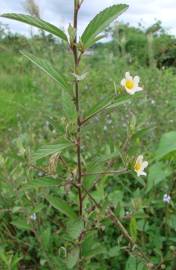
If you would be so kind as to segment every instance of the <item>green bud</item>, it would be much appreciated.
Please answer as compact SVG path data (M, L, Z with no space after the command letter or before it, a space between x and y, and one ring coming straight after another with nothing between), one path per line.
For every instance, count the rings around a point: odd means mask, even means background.
M70 41L70 45L72 46L74 42L76 34L76 30L74 28L70 23L68 27L68 32Z

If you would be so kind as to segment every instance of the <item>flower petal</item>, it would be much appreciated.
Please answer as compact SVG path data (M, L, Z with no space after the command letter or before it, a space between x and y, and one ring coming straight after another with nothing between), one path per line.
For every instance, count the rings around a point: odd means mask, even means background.
M139 92L144 90L143 89L142 87L138 87L138 85L135 89L135 92Z
M139 155L136 160L136 163L142 163L143 159L143 155Z
M126 80L125 78L121 80L121 86L125 86Z
M135 76L134 78L134 82L138 85L140 81L140 77L139 76Z
M148 168L148 162L146 161L145 160L142 164L142 167L144 170L147 166Z
M129 90L129 89L125 87L126 92L131 95L135 94L135 91L133 89Z
M137 175L140 176L146 176L147 175L146 172L145 172L142 170L141 170L137 172Z
M131 77L130 72L126 72L125 74L125 78L128 80L132 80L132 75Z

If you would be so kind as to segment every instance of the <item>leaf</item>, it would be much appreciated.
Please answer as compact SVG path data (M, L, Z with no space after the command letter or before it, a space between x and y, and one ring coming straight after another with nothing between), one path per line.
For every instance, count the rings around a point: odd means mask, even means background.
M46 197L46 198L51 205L62 213L68 217L73 219L77 218L77 216L73 209L67 204L67 202L55 196L52 196L50 195Z
M168 224L175 232L176 230L176 216L174 215L170 215L167 219Z
M92 42L96 37L98 35L103 31L105 30L108 25L112 22L121 14L128 8L128 5L122 4L118 4L120 5L114 5L108 8L107 8L94 17L94 19L89 23L84 32L82 35L81 40L87 49L89 44L93 44L93 42Z
M83 80L87 77L88 73L89 72L84 72L84 73L79 75L75 73L72 73L73 77L78 81L82 81Z
M113 109L119 106L124 104L130 100L130 97L128 96L124 96L119 98L117 98L119 99L115 102L111 104L106 107L107 111L109 109Z
M60 87L66 90L70 89L69 88L69 85L66 80L64 76L60 73L47 61L39 58L29 53L22 51L21 52L22 54L33 63L43 71L46 73L60 85Z
M71 146L72 144L70 142L66 142L66 140L64 143L53 145L47 145L42 147L35 152L32 157L33 161L36 161L43 158L57 153L59 154L65 149Z
M92 257L96 256L100 254L106 253L106 250L104 246L97 241L97 233L93 231L92 232L88 232L82 243L82 256L91 258Z
M40 179L36 179L31 181L23 187L25 188L23 189L41 188L44 187L49 187L58 186L59 184L58 179L48 178L42 178Z
M77 239L78 239L80 235L84 228L84 224L82 220L80 219L75 219L73 220L74 219L70 220L67 224L67 232L71 238L76 240Z
M86 112L85 114L89 116L86 116L86 119L88 119L93 116L99 112L100 112L104 109L109 105L110 105L112 98L112 97L107 96L105 97L101 100L99 101Z
M155 157L156 159L160 159L173 152L176 151L176 131L173 131L163 134L160 140L159 146L156 152Z
M106 35L100 35L96 37L88 42L86 46L88 48L92 46L98 41L106 37Z
M68 269L72 269L77 263L79 258L79 248L74 248L68 255L66 264L67 264Z
M130 221L129 228L131 237L135 240L137 239L137 223L135 217L132 217Z
M45 249L45 250L49 250L48 249L50 245L51 235L51 230L49 226L48 228L45 228L47 229L41 231L40 236L42 244Z
M16 219L10 223L19 229L24 230L31 230L32 229L30 225L30 224L27 223L26 220L22 219L23 218L20 218Z
M129 96L125 96L121 97L115 102L113 104L112 99L114 99L115 98L111 96L109 97L110 96L106 97L93 106L86 114L86 115L89 115L85 117L86 121L91 118L97 114L102 112L103 111L113 109L123 104L124 104L130 100L130 98Z
M111 203L112 203L113 207L117 208L116 207L119 205L117 204L121 204L123 201L123 192L119 190L115 190L109 194L108 198Z
M135 270L133 269L138 270L147 270L146 266L144 265L146 264L140 261L138 261L138 259L134 256L130 256L126 262L125 266L125 270Z
M51 24L50 23L38 18L30 16L30 15L19 14L13 13L5 13L7 14L2 14L1 17L2 17L19 21L30 25L46 31L60 38L65 41L68 41L66 34L61 30L55 26Z
M95 248L90 248L86 255L86 257L87 257L91 258L96 256L102 254L106 253L106 249L103 245L102 247L102 244L98 243Z
M147 183L147 188L146 192L149 192L151 190L161 182L166 180L166 179L172 172L170 168L165 166L162 162L158 162L150 166L149 171Z
M62 91L62 106L65 117L66 115L67 120L72 120L72 122L75 118L76 120L76 112L74 104L70 95L64 91Z
M6 266L10 265L9 264L8 257L7 257L5 252L1 247L0 249L0 260L1 258L0 263L2 263L2 262L7 265ZM1 265L2 264L0 264L0 265Z
M108 250L107 258L108 256L108 258L119 257L121 252L121 251L119 246L115 246L111 248Z

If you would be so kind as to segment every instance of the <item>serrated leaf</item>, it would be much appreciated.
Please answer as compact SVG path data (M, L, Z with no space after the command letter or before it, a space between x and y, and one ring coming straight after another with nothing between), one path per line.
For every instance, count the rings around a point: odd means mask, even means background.
M36 179L31 181L23 187L25 188L23 189L41 188L44 187L49 187L58 186L59 184L59 183L58 179L48 178L43 178L43 177L40 179Z
M64 143L53 145L47 145L42 147L35 152L32 157L33 161L36 161L43 158L57 153L59 154L65 149L71 146L72 144L70 142L66 142Z
M137 239L137 223L135 217L132 217L130 221L129 228L131 237L135 240Z
M80 235L84 228L84 222L80 219L74 219L70 220L67 224L67 232L69 236L73 239L75 239L75 240L79 238Z
M95 16L93 20L89 23L84 32L82 35L81 39L86 49L87 47L88 49L88 45L93 43L92 42L96 37L98 35L103 31L105 30L107 26L111 23L128 8L128 5L122 4L118 4L120 5L114 5L108 8L107 8Z
M30 225L30 224L27 223L27 221L22 219L23 218L19 218L14 220L10 223L19 229L26 230L31 230L32 229Z
M67 82L65 77L58 71L47 61L39 58L29 53L22 51L21 52L24 56L38 67L53 79L60 85L60 87L66 90L70 89L69 88L69 84Z
M79 248L74 248L68 255L66 263L68 268L69 269L73 269L73 268L77 263L79 259Z
M35 17L28 15L23 14L9 13L5 13L7 14L3 14L0 16L6 18L11 19L25 23L43 30L48 32L60 38L65 41L68 41L66 34L61 30L57 27L51 24L50 23L36 17Z
M46 198L51 205L65 215L70 218L75 219L77 218L77 216L73 209L72 208L67 202L55 196L50 196L52 195L46 197Z
M156 159L160 159L173 152L176 151L176 131L173 131L163 134L160 140L160 142L157 150L155 156Z

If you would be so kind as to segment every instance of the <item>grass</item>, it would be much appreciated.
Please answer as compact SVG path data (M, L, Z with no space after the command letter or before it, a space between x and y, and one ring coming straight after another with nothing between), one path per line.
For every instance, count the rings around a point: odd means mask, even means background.
M0 262L4 270L9 262L9 269L65 269L63 265L65 253L71 248L73 239L70 239L63 223L63 216L49 206L44 198L49 194L57 194L65 198L68 191L75 207L77 199L73 191L62 189L58 190L54 188L25 189L25 185L34 179L40 179L41 170L31 169L31 153L41 145L58 143L59 138L65 131L67 123L62 106L61 89L49 78L34 67L19 54L12 51L3 51L0 55L0 144L1 148L0 159L0 186L1 190L0 201L1 206L0 213L1 222L0 229L1 248L0 253ZM85 57L81 69L88 72L87 78L81 84L81 102L83 110L100 101L102 97L114 94L114 81L119 89L119 83L128 69L133 75L138 74L145 89L143 93L136 97L129 103L107 113L103 113L86 125L84 132L84 147L82 151L88 167L93 171L102 170L101 159L116 154L116 158L111 158L108 165L118 167L119 161L119 150L125 145L126 158L128 162L132 162L136 155L143 153L148 160L152 162L162 134L175 129L176 121L176 80L174 68L162 69L150 69L146 66L135 63L130 65L120 58L110 57L108 51L97 49L93 58ZM134 175L102 177L102 182L91 194L102 204L109 201L116 210L117 214L123 219L126 227L133 226L126 217L126 211L134 214L137 229L135 233L143 248L151 257L153 263L161 263L161 256L166 269L171 270L175 248L175 239L174 180L175 158L173 154L168 158L150 165L148 179L137 179ZM96 242L95 251L91 250L93 259L87 265L86 270L93 269L123 269L127 270L146 269L140 262L123 250L126 244L117 231L99 213L94 222L95 230L88 235L84 243L86 253L86 244L90 249ZM61 51L56 57L50 53L51 61L60 69L71 74L71 68L70 57L65 57L65 51ZM74 171L75 164L75 152L65 151L64 156ZM163 193L172 192L173 202L171 206L165 206L162 201ZM152 188L148 194L147 190L149 180L155 178L158 185L153 184ZM40 161L38 165L47 168L48 160ZM58 175L65 173L64 169L58 163ZM85 179L88 187L94 179L90 176ZM37 221L31 221L30 216L35 212L37 216ZM68 125L70 134L74 133L74 126ZM85 205L90 206L86 200ZM100 160L96 165L96 159Z

